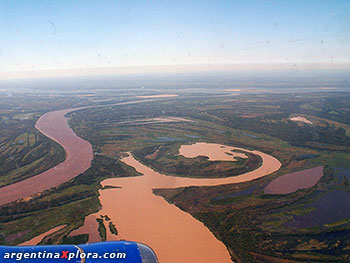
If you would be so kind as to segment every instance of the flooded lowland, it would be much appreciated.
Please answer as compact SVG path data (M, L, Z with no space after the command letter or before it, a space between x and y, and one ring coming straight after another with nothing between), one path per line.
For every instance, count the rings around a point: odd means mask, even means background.
M346 191L338 190L333 190L325 194L318 198L310 204L304 207L305 210L312 210L308 213L303 215L293 215L293 219L285 224L286 227L297 228L301 228L321 226L329 224L332 224L340 226L345 226L349 224L350 210L350 193ZM340 220L340 222L336 222Z
M191 145L180 149L180 153L187 157L187 151L204 155L202 149L211 146L219 151L227 151L231 152L237 150L251 152L260 156L263 161L262 166L255 170L235 177L212 179L196 179L162 175L139 162L130 154L122 159L123 162L133 167L145 176L137 177L106 179L102 182L102 186L116 186L122 188L116 188L100 190L100 200L102 208L98 213L88 216L83 227L73 232L72 235L89 233L89 242L100 240L96 219L104 215L108 216L118 229L118 238L143 242L151 246L156 252L161 262L231 262L229 254L223 243L219 242L211 232L200 222L174 205L170 204L161 197L153 194L151 189L160 188L171 188L193 186L205 186L245 182L267 175L279 169L281 164L278 160L271 156L258 151L249 151L244 149L217 144L207 144L202 142ZM212 156L216 160L226 160L227 156L220 156L222 152L217 156ZM232 155L228 155L232 160Z
M302 122L308 124L313 124L313 122L312 122L306 118L305 117L297 116L298 117L293 117L289 119L296 122Z
M187 158L194 158L200 156L207 156L209 161L236 161L236 157L245 158L249 158L243 153L237 152L232 149L232 147L217 144L209 143L199 142L193 145L182 145L179 150L179 155L181 155Z
M316 185L323 175L323 167L319 166L301 171L283 175L279 177L274 180L265 188L264 193L267 194L289 194L301 189L306 189Z
M107 188L99 190L102 207L100 211L87 217L84 226L72 232L71 235L89 233L89 242L102 240L97 230L102 218L107 216L116 229L113 234L103 218L102 221L107 231L106 240L123 239L141 242L148 244L155 250L161 262L209 262L231 262L231 257L226 247L209 230L205 225L174 205L170 204L161 197L153 194L153 189L160 188L171 188L193 186L210 186L250 181L270 174L278 170L281 164L276 158L261 152L217 144L209 144L203 142L181 147L179 153L188 158L193 158L189 153L207 156L212 148L218 155L208 156L208 159L228 161L233 161L236 154L243 156L239 151L260 155L263 164L255 170L233 177L210 179L204 179L182 178L163 175L140 163L129 153L121 161L139 171L144 176L107 179L100 183L103 187L114 186L119 188ZM62 183L84 171L89 167L93 155L91 145L86 141L77 136L68 125L65 115L75 109L68 109L44 114L36 124L37 129L61 145L66 150L66 160L62 163L46 172L19 183L11 185L5 191L1 192L3 203L20 198L26 197ZM35 238L41 240L45 233ZM51 231L58 231L56 228ZM11 195L10 188L13 192Z

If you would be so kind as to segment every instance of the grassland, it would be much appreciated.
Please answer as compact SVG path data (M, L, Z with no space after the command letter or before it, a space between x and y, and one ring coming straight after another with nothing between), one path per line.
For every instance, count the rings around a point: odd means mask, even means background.
M64 160L65 154L63 148L58 145L39 133L34 127L35 123L39 117L44 112L42 108L40 111L34 107L30 108L27 104L20 105L21 99L14 100L11 99L4 101L5 99L1 97L0 116L0 187L20 181L44 171L56 165Z

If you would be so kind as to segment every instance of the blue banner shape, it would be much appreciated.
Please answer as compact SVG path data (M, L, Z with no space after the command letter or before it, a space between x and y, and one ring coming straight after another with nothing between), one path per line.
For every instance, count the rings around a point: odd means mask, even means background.
M108 242L103 242L80 245L60 245L26 246L0 246L0 262L5 263L16 263L20 262L27 263L112 263L158 263L158 260L153 250L149 247L141 243L125 241L106 241Z

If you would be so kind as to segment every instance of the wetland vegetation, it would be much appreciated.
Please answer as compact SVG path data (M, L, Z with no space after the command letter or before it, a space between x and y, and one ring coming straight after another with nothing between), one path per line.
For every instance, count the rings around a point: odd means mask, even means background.
M106 96L98 91L90 96L75 94L68 96L45 97L41 100L34 96L2 97L0 116L0 161L0 186L25 179L54 166L65 158L63 149L36 131L34 125L39 116L48 111L79 106L96 105L95 100L110 99L103 107L89 108L69 113L70 125L78 135L93 145L94 157L90 169L66 183L25 200L20 200L0 207L0 240L2 244L18 244L60 225L67 226L41 240L43 244L58 243L85 243L87 235L69 236L70 232L82 225L86 216L100 209L98 194L101 181L107 178L141 175L119 160L128 152L132 152L136 158L144 164L164 174L197 178L201 177L210 178L233 176L256 169L262 163L258 156L244 151L248 158L237 158L237 162L209 161L204 157L188 158L178 155L180 145L198 142L216 143L265 152L277 158L282 164L282 168L269 176L244 183L215 186L189 187L170 189L154 189L154 193L161 196L204 223L228 249L233 259L244 262L349 262L350 246L349 168L350 160L350 94L346 92L272 93L215 91L202 90L196 94L178 88L176 97L151 97L147 102L124 105L111 105L116 102L130 101L138 96L152 96L156 93L145 90L125 98L112 90ZM323 166L323 175L315 185L286 194L266 194L264 190L268 184L281 176ZM106 239L106 231L118 235L118 222L106 222L107 226L100 227L102 239ZM183 118L190 121L144 123L139 120L168 117ZM293 117L305 118L310 122L292 121ZM134 125L120 125L134 122ZM169 88L168 93L176 93Z

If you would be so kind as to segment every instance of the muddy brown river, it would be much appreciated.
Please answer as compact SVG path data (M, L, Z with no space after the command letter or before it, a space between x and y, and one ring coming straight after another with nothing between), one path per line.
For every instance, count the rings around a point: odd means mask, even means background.
M50 169L42 173L22 181L0 188L0 205L2 205L19 199L29 197L61 184L84 172L90 167L93 154L92 148L90 143L77 136L69 126L67 120L64 116L68 113L78 109L67 109L55 111L47 113L40 117L35 126L40 132L59 144L64 148L66 155L65 161Z
M90 167L93 156L92 147L90 143L77 136L68 124L68 119L64 116L68 113L82 109L101 107L120 105L126 105L156 101L154 100L148 99L146 100L142 100L130 101L113 104L97 106L90 106L66 109L49 112L40 117L35 126L36 129L46 136L59 144L64 148L66 156L65 161L46 171L22 181L6 186L0 188L0 205L6 204L23 198L28 198L39 193L68 181L73 178L84 172Z
M139 177L119 178L107 179L102 182L102 186L113 186L122 188L112 188L99 191L102 208L99 212L87 217L83 227L73 232L72 235L89 233L89 242L100 241L96 218L107 215L117 227L119 233L118 238L108 233L109 239L124 239L143 242L151 246L155 251L161 262L175 263L180 262L201 262L205 263L220 262L231 262L230 255L226 248L204 225L189 214L170 204L160 197L153 194L151 189L160 188L171 188L191 186L209 186L250 181L267 175L279 169L281 165L276 158L258 151L251 151L240 148L202 142L191 145L183 145L178 153L189 158L208 153L208 149L213 149L210 155L213 160L225 160L229 157L234 161L231 155L222 154L236 150L242 150L259 155L263 161L262 166L255 170L235 177L212 179L198 179L168 176L159 173L137 161L131 154L121 160L144 175Z
M96 218L107 214L118 230L118 236L113 235L107 230L107 240L113 240L124 239L142 242L151 246L159 257L160 262L175 263L199 262L206 263L218 262L222 263L231 262L230 255L224 244L217 239L204 225L189 214L170 204L161 197L153 194L151 189L160 188L171 188L191 186L210 186L250 181L267 175L279 169L281 165L277 159L265 153L228 146L212 144L213 149L227 151L241 150L259 155L262 159L262 165L255 170L241 175L227 178L211 179L197 179L169 176L163 175L140 163L130 153L121 161L133 167L144 176L108 179L101 182L102 186L116 186L122 188L112 188L99 191L102 208L99 212L89 215L85 220L84 226L72 232L71 235L89 233L89 242L100 241ZM74 177L89 168L93 156L91 144L77 136L68 125L64 114L77 109L66 109L45 114L38 121L36 125L38 130L61 145L66 150L66 160L55 167L39 175L9 186L0 189L0 204L26 197L58 185ZM204 155L203 150L211 146L203 142L195 144L190 147L185 146L178 152L189 159L196 155Z

